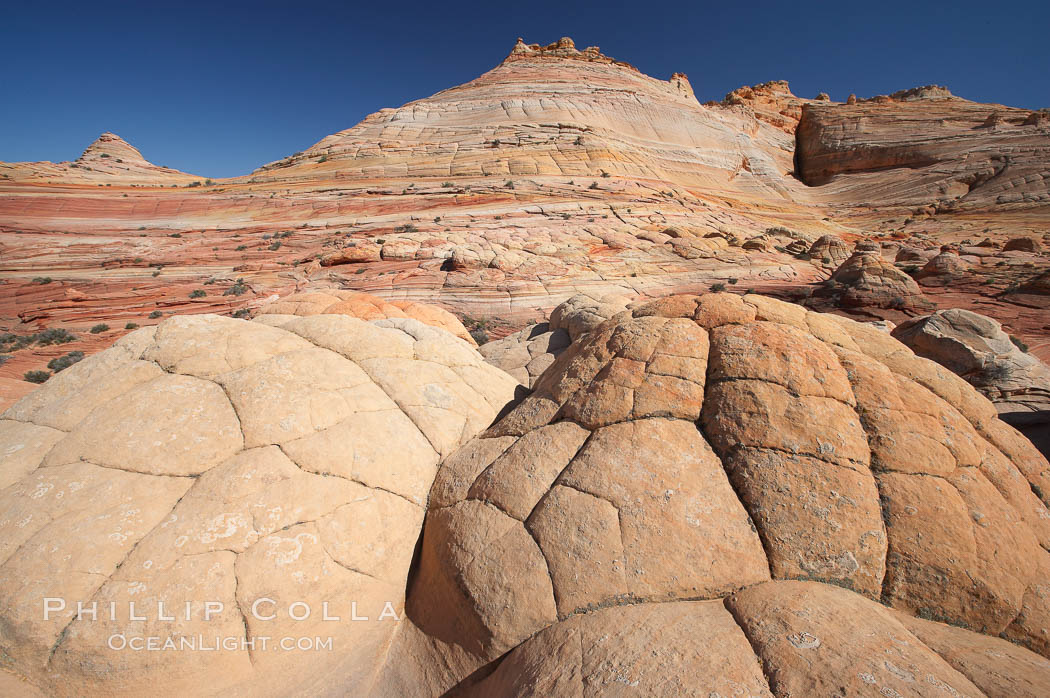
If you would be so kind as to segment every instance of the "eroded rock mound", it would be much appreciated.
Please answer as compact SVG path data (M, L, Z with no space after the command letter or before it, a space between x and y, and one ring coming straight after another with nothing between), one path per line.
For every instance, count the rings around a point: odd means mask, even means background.
M935 361L961 376L991 400L1001 412L1033 412L1050 411L1050 369L1037 358L1019 348L1003 330L1001 324L993 319L965 309L947 309L908 321L895 328L892 335L920 355Z
M539 377L569 345L572 339L564 328L552 329L549 323L539 323L527 327L502 339L486 343L479 347L479 351L486 361L510 374L524 386L531 388Z
M922 285L947 285L951 283L970 269L970 265L965 262L960 256L957 249L950 247L944 247L941 252L928 261L916 275L916 277Z
M325 289L294 294L277 300L262 307L258 311L256 319L267 324L282 324L287 316L308 316L322 314L342 314L368 321L392 318L410 318L431 326L445 330L475 346L475 341L457 317L439 306L408 301L395 301L383 299L364 293L338 289Z
M810 246L808 253L812 259L823 264L838 266L851 257L851 251L847 243L837 236L825 235L819 238Z
M367 686L399 624L407 577L429 489L440 459L485 427L512 398L516 383L458 338L409 318L384 319L374 324L338 313L289 318L279 327L209 315L176 317L126 336L109 349L75 364L0 415L0 512L0 645L7 664L52 694L221 694L231 691L265 695L328 691L335 684ZM114 651L109 643L113 636L176 638L234 638L219 651ZM245 644L258 637L332 637L334 651L304 654ZM43 619L42 598L64 599L64 606ZM77 616L77 602L98 607L97 616ZM369 622L350 622L351 602ZM206 620L207 603L223 605Z
M1023 252L1038 253L1042 251L1042 244L1038 238L1034 236L1028 236L1010 239L1004 244L1003 251L1018 251Z
M475 689L482 694L559 693L574 685L611 686L619 675L655 693L696 693L735 688L759 695L856 693L888 686L903 694L929 682L969 695L1002 679L1012 686L1050 686L1050 662L1001 638L1050 657L1050 465L1021 435L998 419L993 405L954 373L915 354L887 334L863 324L754 295L672 296L621 312L570 345L517 407L442 463L431 494L418 568L409 596L409 615L424 633L485 663L510 652ZM998 676L978 653L987 649L1018 659L1018 675ZM914 615L967 627L956 632L934 623L929 646L910 634ZM698 659L690 649L701 626L718 638L714 655ZM968 638L966 651L949 653L943 638L957 632Z
M881 247L877 242L860 242L851 256L837 268L833 274L814 295L832 298L843 307L864 307L889 308L901 310L914 310L926 308L929 304L915 280L895 267L882 256Z
M529 326L518 332L501 339L483 345L478 349L488 362L514 376L523 386L532 387L538 378L571 343L628 306L628 298L617 294L596 296L577 294L556 307L552 312L549 322Z

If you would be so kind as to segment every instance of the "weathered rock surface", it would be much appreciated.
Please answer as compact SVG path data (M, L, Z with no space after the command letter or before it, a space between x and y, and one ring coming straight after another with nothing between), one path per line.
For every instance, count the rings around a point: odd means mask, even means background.
M883 257L879 243L862 242L848 259L839 266L828 280L823 283L815 295L833 297L837 303L845 307L864 308L890 308L902 310L916 310L926 308L929 304L915 280L895 267Z
M580 332L542 375L531 394L486 430L518 386L460 338L407 317L367 321L341 313L263 314L256 323L211 316L175 318L128 335L112 348L72 366L1 416L0 643L12 669L49 694L155 695L302 692L438 695L600 695L625 690L653 695L923 694L932 689L954 695L1044 695L1050 687L1050 558L1050 465L965 381L874 327L756 295L712 294L633 303ZM112 635L194 637L206 631L239 640L218 652L113 653L105 644ZM267 652L241 641L279 635L331 635L336 652ZM93 619L68 606L43 621L39 602L44 595L116 606ZM564 318L614 302L578 299L558 314ZM225 604L210 622L200 619L207 598Z
M515 381L484 362L466 342L407 317L369 322L336 313L289 318L280 328L210 315L174 318L126 336L113 347L70 367L0 416L0 453L4 454L0 495L0 644L8 664L50 694L255 694L328 691L336 684L367 686L398 628L407 577L429 490L439 460L487 425L513 396ZM216 651L121 652L107 648L112 637L206 638L209 647L225 636L236 640ZM267 635L275 644L282 635L331 637L335 650L304 655L246 643ZM43 618L43 597L64 598L66 607ZM205 602L223 605L209 620L203 617ZM96 615L78 614L77 602L99 609ZM369 622L350 622L352 608ZM321 614L342 617L342 622L326 622Z
M615 294L600 296L577 294L556 307L551 313L550 321L529 326L502 339L484 344L478 349L488 362L514 376L523 386L531 388L539 377L572 342L599 326L604 321L628 307L628 298Z
M943 92L929 91L924 94L897 95L845 105L825 105L814 103L803 105L797 133L797 159L802 180L836 195L871 205L900 204L949 206L956 209L972 209L1001 204L1016 206L1045 206L1050 200L1050 181L1045 177L1050 148L1047 126L1028 121L1032 111L971 102ZM992 113L1000 115L995 124L987 123Z
M45 180L58 180L81 184L117 184L141 186L155 186L184 185L195 181L201 183L203 178L165 167L155 165L144 158L139 150L114 133L106 132L100 135L83 153L76 161L57 163L46 162L0 163L0 172L9 178L41 183Z
M826 265L832 265L837 267L849 259L852 253L849 246L840 238L830 235L824 235L819 238L810 246L808 253L812 259Z
M606 682L605 668L615 665L647 685L660 686L628 633L605 645L585 640L607 624L627 624L633 610L606 607L724 598L760 658L774 694L857 692L875 684L901 691L910 683L933 681L979 696L968 678L910 634L876 599L901 612L957 623L996 646L999 634L1046 656L1050 647L1043 625L1050 616L1050 515L1047 511L1050 465L1021 435L997 419L994 407L964 381L875 328L759 296L714 295L672 297L632 306L572 343L536 383L534 392L492 427L444 461L431 492L417 574L409 593L408 614L424 633L488 662L511 651L474 690L522 694ZM667 650L672 666L653 660L676 691L693 655ZM1045 660L1017 649L1030 665L1016 681L1046 685ZM750 664L736 657L726 679L747 684ZM676 640L647 630L658 658ZM797 651L821 648L818 668ZM703 689L716 677L702 674L686 688ZM792 587L769 579L821 582Z
M919 355L937 362L965 379L990 399L1001 413L1050 411L1050 369L1040 360L1018 347L994 319L963 309L949 309L913 319L898 326L891 334Z
M951 247L943 250L928 261L916 275L916 279L923 285L937 284L942 285L949 285L958 277L970 269L970 265L963 261L957 251Z
M451 313L438 306L408 301L384 300L368 294L338 289L327 289L295 294L281 298L258 309L256 319L268 324L281 323L283 318L268 319L263 316L272 315L281 316L285 315L304 316L323 314L342 314L368 321L393 318L410 318L431 326L445 330L472 345L477 345L459 319Z
M502 339L486 343L479 347L479 351L487 362L509 373L525 387L531 388L540 376L570 344L572 338L564 328L552 329L549 323L539 323L527 327Z

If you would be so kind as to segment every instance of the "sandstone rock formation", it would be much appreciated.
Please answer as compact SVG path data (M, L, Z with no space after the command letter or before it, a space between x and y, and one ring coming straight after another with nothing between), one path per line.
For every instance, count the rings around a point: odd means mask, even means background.
M771 81L757 85L741 87L727 94L720 103L725 106L745 106L753 110L756 118L789 133L794 133L802 113L802 105L810 101L793 95L787 81Z
M486 364L464 341L405 317L367 323L344 314L293 317L278 327L208 315L174 318L128 335L111 348L72 366L0 416L0 453L5 453L0 479L0 549L0 643L7 663L49 694L224 694L230 691L264 695L327 691L336 683L367 685L399 623L407 576L429 489L440 459L488 424L513 396L514 380ZM120 652L108 648L108 638L160 635L193 639L198 635L238 639L220 651ZM333 636L336 651L312 653L306 663L300 654L241 644L259 636ZM45 595L69 602L45 620L41 606ZM93 617L77 613L76 601L102 609ZM208 620L203 617L207 601L224 605ZM351 622L352 603L370 622ZM343 623L324 622L323 615L341 616Z
M848 245L840 238L830 235L824 235L814 241L807 251L811 259L825 265L839 266L849 259L852 253Z
M1019 287L1019 290L1024 293L1045 296L1050 296L1050 270L1048 270L1028 280Z
M531 388L540 376L571 343L597 327L603 322L627 307L627 298L619 295L609 295L596 297L585 294L578 294L553 309L549 322L531 325L502 339L484 344L478 349L488 362L514 376L523 386Z
M954 374L913 354L896 340L862 324L757 296L670 297L620 313L571 345L543 375L534 392L497 424L444 462L431 493L418 572L410 592L409 615L422 631L485 662L510 652L472 692L517 695L566 691L572 685L606 686L626 675L657 694L746 687L754 694L831 694L906 687L920 671L965 693L998 680L962 659L948 662L906 630L914 614L962 625L974 644L1018 656L1020 669L1007 682L1038 691L1050 681L1046 660L999 640L998 634L1050 655L1043 627L1050 613L1047 497L1048 463L996 415L994 408ZM688 650L693 624L702 622L718 640L708 666ZM745 636L767 670L768 685L759 682ZM903 673L877 659L890 653L909 665ZM822 585L768 580L815 579Z
M890 204L934 205L962 210L1006 203L1015 207L1045 206L1050 200L1050 181L1045 176L1050 144L1046 127L1030 121L1031 111L977 103L953 97L945 89L931 86L849 105L804 104L797 132L797 159L801 179L811 185L829 185L828 192L872 206ZM998 114L996 127L986 124L991 113Z
M957 250L951 247L946 247L938 254L929 260L916 275L916 279L923 285L937 284L948 285L956 278L970 269L970 265L961 259Z
M100 135L83 153L76 161L57 163L46 162L0 163L0 175L25 181L59 180L63 182L100 184L148 185L152 186L183 185L193 182L202 183L205 179L169 168L155 165L144 158L139 150L114 133L106 132Z
M844 307L858 307L891 308L901 310L914 310L927 307L928 303L917 283L909 276L895 267L882 256L881 246L876 242L859 242L852 256L842 263L814 295L831 298Z
M625 685L647 695L922 693L928 685L958 695L1043 695L1050 686L1050 512L1050 465L966 382L875 328L757 295L710 294L635 303L582 332L543 374L533 393L482 432L513 395L516 383L455 336L406 317L367 321L341 314L263 315L280 327L207 315L169 319L71 367L0 417L0 447L7 453L0 485L4 554L0 567L0 645L14 670L50 694L121 695L149 689L156 695L315 692L387 695L556 695L615 691ZM118 653L104 647L113 635L192 637L206 630L242 640L285 634L333 636L339 652L295 654L236 644L215 652ZM43 621L39 604L43 595L117 605L94 620L67 606ZM225 604L212 621L201 620L206 598ZM352 612L369 622L325 621ZM173 621L152 606L171 600ZM561 317L589 306L580 298Z
M1039 240L1033 236L1027 236L1008 240L1003 247L1003 251L1017 251L1037 253L1042 252L1042 246Z
M118 332L125 325L154 324L153 314L246 313L274 295L341 287L389 299L436 302L466 318L499 318L514 331L578 293L649 297L706 290L717 284L774 293L803 287L825 276L824 257L804 259L813 241L829 234L846 242L876 237L923 249L989 238L997 243L1046 230L1046 114L970 102L932 86L846 104L796 97L782 80L736 89L721 102L699 104L684 74L648 77L625 63L564 39L547 45L518 42L504 61L475 80L399 107L377 111L362 122L244 176L214 182L152 166L115 137L105 136L74 163L0 163L0 251L6 268L0 300L0 330L24 334L55 326L83 332L102 321ZM1050 258L1010 250L994 287L930 286L926 296L940 307L969 306L1047 270ZM1034 351L1050 351L1050 331L1037 316L1041 301L1007 293L987 311L1033 340ZM30 348L0 368L1 395L16 395L26 371L43 368L54 357ZM87 340L75 349L90 353L110 343ZM224 295L236 279L244 279L245 295Z
M549 323L537 323L501 339L482 344L478 349L487 362L510 374L523 386L531 388L539 377L569 345L571 340L567 331L561 328L552 329Z
M994 319L963 309L949 309L913 319L898 326L891 334L919 355L937 362L965 379L990 399L1001 413L1050 411L1050 367L1017 346Z
M281 298L258 309L256 319L267 324L283 324L287 316L309 316L321 314L342 314L368 321L392 318L410 318L431 326L445 330L471 344L477 345L458 317L438 306L407 301L384 300L367 294L339 289L328 289L295 294Z

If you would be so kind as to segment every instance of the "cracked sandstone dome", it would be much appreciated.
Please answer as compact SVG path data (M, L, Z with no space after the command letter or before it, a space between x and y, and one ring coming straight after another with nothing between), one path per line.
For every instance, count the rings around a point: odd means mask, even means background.
M209 315L176 317L124 337L116 345L69 368L4 413L0 422L0 561L0 649L5 663L50 694L218 694L231 689L274 695L340 685L367 685L396 629L397 622L324 622L322 603L346 620L355 601L359 614L376 619L388 600L400 616L406 581L429 490L440 459L489 424L514 393L516 381L488 364L464 341L412 319L386 319L373 324L341 314L286 318L280 327ZM253 650L137 652L109 650L109 636L137 636L244 637L331 636L340 652L313 652L306 666L300 653ZM67 608L43 621L44 597L67 599ZM98 617L74 619L77 601L98 603ZM205 602L223 602L223 612L203 622ZM272 621L260 621L249 606L261 597L275 600L255 610ZM309 604L311 618L294 622L303 612L294 602ZM145 621L130 620L130 601Z
M4 414L2 423L0 647L15 670L53 693L220 692L400 695L977 695L1042 696L1050 690L1050 466L970 385L875 328L754 295L708 294L637 303L578 335L537 380L534 392L482 433L512 397L517 383L446 332L403 318L368 323L338 314L283 319L279 327L207 316L172 318L70 368ZM44 596L120 601L215 597L235 611L220 623L135 621L41 621L39 599ZM104 650L108 635L203 633L226 635L337 635L333 653L123 653ZM397 623L258 623L242 605L256 598L331 602L405 600L407 616Z

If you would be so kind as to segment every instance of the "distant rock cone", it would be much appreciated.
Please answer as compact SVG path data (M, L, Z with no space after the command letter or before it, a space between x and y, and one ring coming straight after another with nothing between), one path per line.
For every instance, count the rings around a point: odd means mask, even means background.
M152 166L152 164L144 158L140 151L116 134L109 132L105 132L100 135L84 152L76 162L84 163L99 159L119 159L125 163L132 164Z
M867 307L903 310L919 310L927 308L929 304L918 285L911 277L899 270L882 257L880 244L866 241L858 244L856 250L834 273L814 295L818 297L830 297L843 307Z

